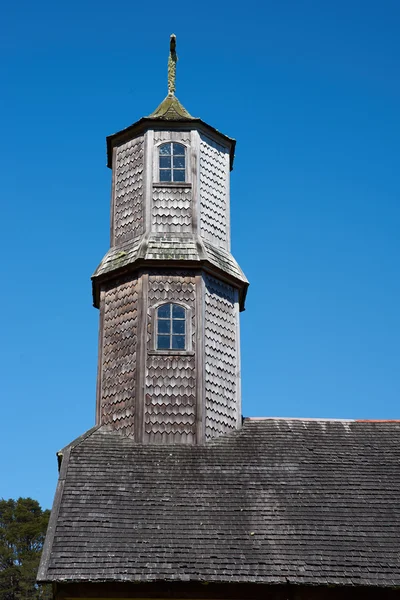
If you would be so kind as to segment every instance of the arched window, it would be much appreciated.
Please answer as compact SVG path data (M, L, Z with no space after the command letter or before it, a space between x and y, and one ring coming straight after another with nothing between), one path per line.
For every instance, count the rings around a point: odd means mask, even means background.
M159 148L159 178L160 182L185 182L185 145L174 142L163 143Z
M156 311L156 350L186 350L186 311L184 307L176 304L168 303L158 307Z

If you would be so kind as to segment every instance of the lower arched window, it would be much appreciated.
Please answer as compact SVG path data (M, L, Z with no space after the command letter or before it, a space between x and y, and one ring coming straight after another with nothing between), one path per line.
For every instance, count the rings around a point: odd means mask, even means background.
M186 311L184 307L169 302L158 307L156 311L156 350L186 350Z

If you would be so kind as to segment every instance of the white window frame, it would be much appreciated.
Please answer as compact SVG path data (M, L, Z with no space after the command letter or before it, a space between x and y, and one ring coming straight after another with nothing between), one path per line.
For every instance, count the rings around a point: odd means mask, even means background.
M153 176L153 182L160 186L173 187L187 187L191 184L190 179L190 175L191 171L189 167L190 154L189 151L191 146L185 143L178 139L170 139L168 140L163 140L156 143L154 147ZM164 182L160 181L159 153L160 147L166 144L171 144L169 143L174 143L179 144L185 148L185 182L178 182L172 181Z
M166 299L155 304L149 308L150 345L149 349L149 353L153 354L168 355L192 355L194 354L192 346L192 317L193 313L192 308L185 303L171 299ZM167 304L174 304L185 309L185 349L157 349L157 311L159 307Z

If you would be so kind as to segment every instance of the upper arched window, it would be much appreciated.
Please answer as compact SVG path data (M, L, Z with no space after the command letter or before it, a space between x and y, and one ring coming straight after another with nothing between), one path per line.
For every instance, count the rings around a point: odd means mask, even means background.
M176 304L168 303L158 307L156 311L156 350L186 350L186 311L184 307Z
M179 143L173 142L163 143L159 148L159 178L160 182L185 182L185 157L185 146Z

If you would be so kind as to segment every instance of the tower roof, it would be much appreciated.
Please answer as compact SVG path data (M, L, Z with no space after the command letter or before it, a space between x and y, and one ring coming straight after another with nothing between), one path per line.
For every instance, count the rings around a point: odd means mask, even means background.
M140 119L128 127L107 137L107 167L112 168L112 149L119 144L131 139L143 131L154 126L157 122L161 124L166 122L170 125L186 127L190 124L195 124L202 128L206 133L215 134L227 142L230 149L230 168L233 168L234 153L236 141L220 132L216 129L198 118L191 115L180 102L175 95L176 85L176 64L177 60L176 47L176 37L173 33L170 38L170 52L168 62L168 94L155 110L149 115Z
M175 95L168 95L156 109L148 118L153 119L161 119L170 121L177 120L195 120L183 106Z

